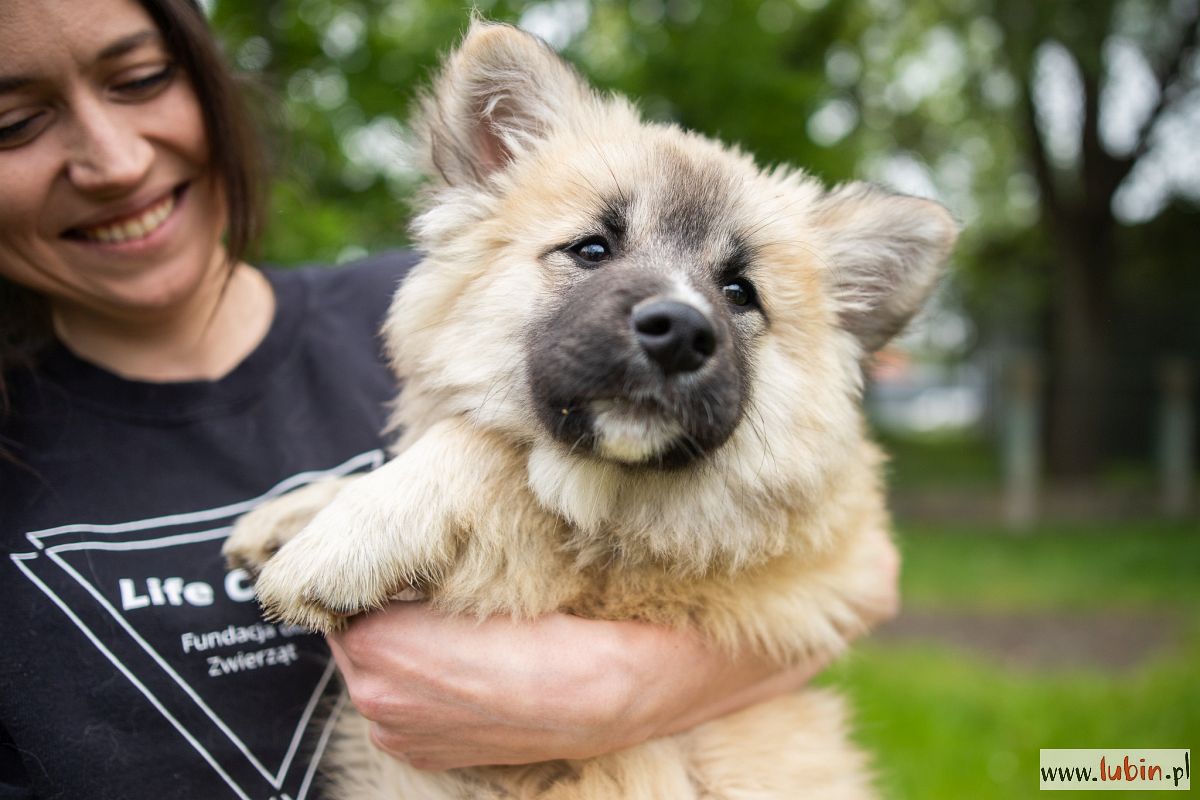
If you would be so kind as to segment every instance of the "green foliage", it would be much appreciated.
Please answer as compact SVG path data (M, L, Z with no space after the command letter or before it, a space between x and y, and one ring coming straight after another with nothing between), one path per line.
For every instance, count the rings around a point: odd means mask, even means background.
M966 225L956 261L964 302L977 313L999 314L1017 329L1037 317L1028 311L1045 306L1056 257L1038 230L1039 200L1027 157L1029 131L1021 125L1020 93L1037 46L1050 39L1063 42L1085 65L1093 65L1107 25L1152 53L1172 32L1143 0L1050 4L876 0L547 0L495 0L477 5L492 20L532 23L558 15L565 55L599 86L636 97L649 117L670 120L741 145L767 163L797 163L832 182L856 178L928 184ZM275 170L285 188L278 192L265 250L268 259L285 262L334 258L348 248L372 250L404 242L410 200L418 180L399 141L417 89L428 83L431 69L464 31L472 5L460 0L266 0L254 3L214 0L213 20L235 63L268 87L276 102L266 104Z
M948 199L961 216L982 218L985 228L1028 227L1028 193L1010 191L1017 142L1003 118L1009 112L1003 91L991 91L1000 102L980 102L981 85L992 80L998 43L994 29L963 14L946 21L939 3L758 0L671 0L510 2L479 3L488 18L516 22L551 13L585 13L585 25L574 30L563 52L598 86L635 96L650 118L672 120L745 147L766 163L797 163L832 182L859 177L887 178L888 158L900 157L938 173L955 173L961 185ZM430 71L466 28L470 8L464 2L360 0L267 0L253 4L214 0L213 22L236 65L257 79L274 100L264 103L275 171L281 182L265 247L268 259L284 262L334 258L348 247L374 249L403 242L410 199L418 180L398 142L417 90L428 83ZM947 57L953 69L936 68Z
M780 2L775 21L764 24L764 13L773 7L754 0L718 0L702 5L672 4L648 18L615 4L596 8L598 28L576 47L582 65L602 85L638 98L649 116L697 129L752 150L763 163L813 164L829 180L844 180L853 175L856 152L852 147L824 149L813 142L806 128L807 121L833 93L824 78L824 49L843 35L840 12L808 14ZM620 39L600 50L601 31L620 31ZM622 54L618 57L598 55L611 48Z

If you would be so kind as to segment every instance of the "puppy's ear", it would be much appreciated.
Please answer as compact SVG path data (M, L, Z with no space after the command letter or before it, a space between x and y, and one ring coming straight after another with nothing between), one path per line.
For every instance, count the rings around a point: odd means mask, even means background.
M958 226L945 208L933 201L889 193L866 184L856 183L843 186L827 194L817 207L815 220L825 236L824 250L831 264L834 292L839 301L839 322L860 340L865 354L876 351L897 334L925 302L941 275L942 266L957 239Z
M431 92L422 99L422 111L417 128L419 143L429 160L429 173L452 186L484 184L489 176L547 137L557 126L565 123L571 113L589 98L592 92L574 70L541 40L512 26L485 22L475 17L460 47L448 58Z

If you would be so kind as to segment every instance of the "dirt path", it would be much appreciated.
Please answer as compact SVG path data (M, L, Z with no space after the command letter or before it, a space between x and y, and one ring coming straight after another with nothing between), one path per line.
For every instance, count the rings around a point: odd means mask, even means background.
M1184 635L1182 621L1163 614L1135 614L1124 612L1105 614L1061 614L996 615L973 613L908 611L871 635L874 641L887 643L932 642L951 645L975 652L1008 667L1045 668L1088 667L1121 670L1138 665L1178 644Z

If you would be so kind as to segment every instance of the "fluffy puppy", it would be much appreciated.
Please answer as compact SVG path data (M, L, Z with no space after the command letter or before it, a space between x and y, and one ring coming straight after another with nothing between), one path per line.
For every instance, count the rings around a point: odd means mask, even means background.
M231 562L260 568L258 596L272 617L324 631L406 589L421 590L437 608L460 614L530 617L555 611L692 628L731 653L755 651L785 664L838 651L873 618L872 537L888 526L879 477L880 455L866 437L860 409L863 359L901 329L931 291L957 230L940 205L852 183L829 192L796 168L761 169L748 155L672 125L645 123L625 99L598 95L544 44L510 27L475 22L425 100L418 128L431 185L413 231L425 258L396 295L384 332L403 388L395 410L396 456L376 472L349 483L317 486L253 513L240 524L226 547ZM826 692L803 691L666 738L588 761L420 773L370 749L362 721L351 720L334 758L343 764L339 798L368 798L860 798L872 796L863 757L847 742L839 700Z

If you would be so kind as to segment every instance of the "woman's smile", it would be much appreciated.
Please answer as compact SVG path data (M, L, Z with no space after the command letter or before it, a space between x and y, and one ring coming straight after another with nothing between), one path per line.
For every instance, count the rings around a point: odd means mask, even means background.
M136 210L128 211L117 210L106 214L97 221L91 221L69 228L61 237L84 246L98 247L106 251L123 252L144 252L164 243L176 227L175 222L184 203L189 183L184 183L167 191L148 203L137 201L126 205L134 206Z

